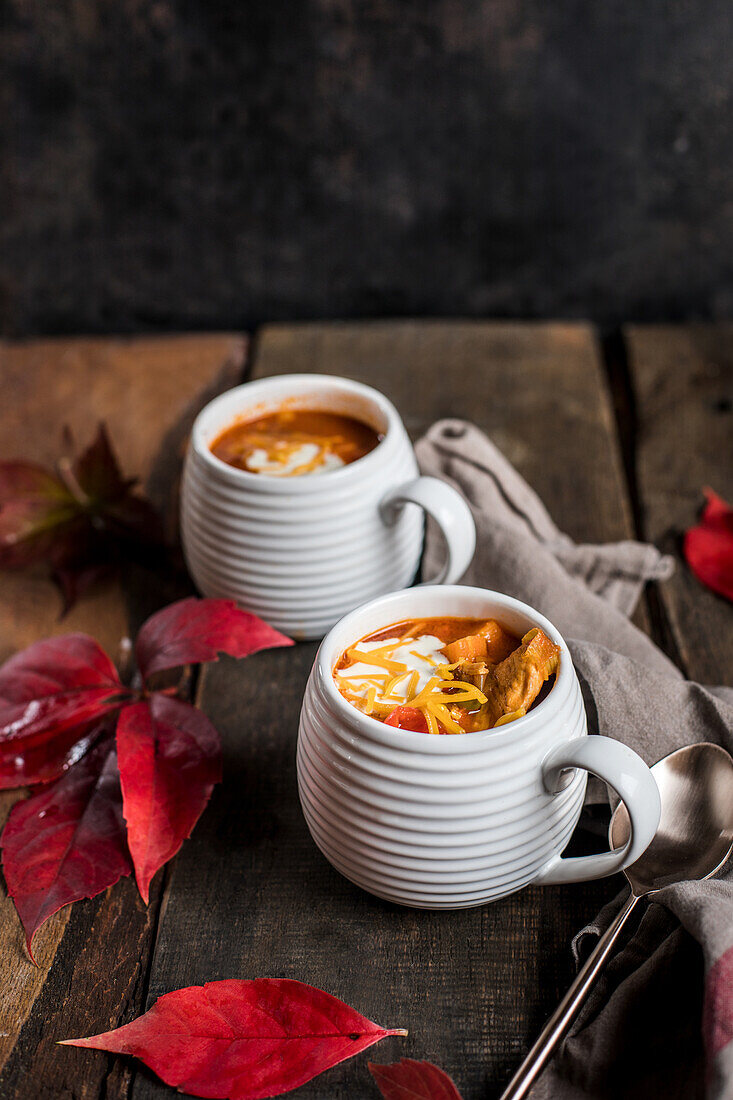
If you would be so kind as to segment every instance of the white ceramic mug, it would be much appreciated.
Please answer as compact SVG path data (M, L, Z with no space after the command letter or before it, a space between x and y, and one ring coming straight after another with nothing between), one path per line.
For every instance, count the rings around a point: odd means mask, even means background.
M230 598L295 638L320 638L344 614L372 597L410 585L415 577L422 551L425 512L437 522L446 542L445 566L437 580L456 581L467 570L475 548L475 526L467 504L454 489L436 478L419 476L415 453L395 407L377 390L350 380L319 375L276 376L244 384L221 395L205 407L195 421L184 468L181 504L181 537L188 569L198 589L206 596ZM212 454L210 447L218 435L239 419L250 419L276 410L287 398L288 408L311 408L355 416L384 436L375 449L351 464L316 476L273 478L232 467Z
M297 755L299 792L304 815L315 842L334 867L360 887L387 900L419 908L450 909L479 905L513 892L530 883L566 883L610 875L635 861L653 838L659 822L660 800L654 777L639 756L629 748L605 736L588 736L580 688L567 645L554 627L532 608L510 597L482 589L459 586L431 586L394 593L354 611L335 626L321 644L307 687L302 708ZM550 693L526 715L496 729L459 735L432 735L394 728L356 710L339 694L331 671L346 648L370 633L405 619L450 616L495 617L519 636L537 625L561 648L560 668ZM631 821L631 838L624 850L571 858L561 856L580 815L589 771L609 783L625 802Z

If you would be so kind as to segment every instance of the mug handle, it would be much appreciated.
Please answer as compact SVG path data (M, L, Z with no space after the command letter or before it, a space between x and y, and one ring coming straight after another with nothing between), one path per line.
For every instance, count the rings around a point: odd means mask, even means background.
M549 792L556 793L563 769L578 767L593 773L615 789L626 806L631 826L629 841L622 849L606 853L565 858L558 854L552 857L532 882L538 884L554 884L584 881L607 876L622 870L636 861L652 841L659 824L661 809L659 790L651 771L637 753L624 744L604 736L591 735L556 746L544 759L542 769L544 785Z
M380 501L380 513L385 523L392 525L406 503L414 503L423 509L440 527L446 546L446 561L438 575L424 584L455 583L465 573L474 555L476 540L475 524L470 508L458 491L440 479L428 476L421 476L390 491Z

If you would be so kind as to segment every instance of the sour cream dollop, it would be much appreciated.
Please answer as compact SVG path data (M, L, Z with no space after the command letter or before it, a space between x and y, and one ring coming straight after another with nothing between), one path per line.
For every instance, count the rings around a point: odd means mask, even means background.
M278 477L318 475L343 466L345 462L338 456L315 443L304 443L283 456L283 461L274 459L264 448L255 448L247 458L245 464L247 469L255 473Z
M433 635L422 635L416 638L409 638L390 652L390 660L404 664L407 670L403 677L392 686L390 695L406 702L412 671L417 672L418 676L412 695L418 694L435 675L437 666L445 664L446 658L442 652L445 642ZM357 661L344 668L336 670L337 680L348 681L349 693L365 699L370 688L377 686L375 702L388 701L384 698L386 686L394 681L395 673L363 661ZM398 637L358 643L354 648L365 653L399 643ZM380 677L381 683L375 683L375 677Z

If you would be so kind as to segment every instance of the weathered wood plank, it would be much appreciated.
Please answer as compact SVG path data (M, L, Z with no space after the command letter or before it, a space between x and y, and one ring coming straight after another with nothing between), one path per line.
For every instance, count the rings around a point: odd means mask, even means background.
M408 321L266 327L257 337L253 354L253 376L301 371L344 375L377 387L395 402L412 437L416 439L436 420L446 416L466 417L490 431L493 439L551 507L556 522L578 541L629 537L631 523L611 406L592 328L584 324ZM577 465L582 458L582 476Z
M733 500L733 325L719 326L630 326L626 332L631 376L636 399L637 425L637 473L644 536L677 558L678 566L674 577L659 588L659 596L686 671L691 678L711 683L733 683L733 614L728 603L705 588L688 569L681 555L681 533L694 524L702 503L702 488L709 485L728 500Z
M223 661L205 671L203 705L221 732L225 746L225 777L200 825L172 867L151 973L149 1001L175 987L226 977L291 976L328 989L383 1024L410 1028L408 1040L390 1039L371 1053L378 1062L403 1055L434 1060L454 1076L466 1100L481 1100L504 1082L570 980L569 938L619 887L615 880L563 888L531 888L488 907L453 913L417 912L388 905L356 889L328 866L310 839L298 805L294 761L300 700L316 647L310 643L288 651L260 654L244 662ZM630 523L608 399L592 331L584 325L441 324L381 323L274 327L261 333L254 359L254 374L311 371L345 374L372 383L394 399L414 436L443 414L469 417L490 431L517 466L536 485L559 522L578 539L606 539L630 535ZM362 1056L299 1090L303 1100L366 1100L376 1094ZM135 1100L166 1097L168 1091L141 1072L132 1087Z
M87 443L100 419L106 420L125 473L138 474L150 495L172 524L180 458L192 417L212 393L239 380L244 366L246 343L242 336L225 335L164 338L51 340L0 344L0 382L4 399L0 414L2 457L22 457L51 464L58 455L62 425L69 424L80 443ZM32 966L25 952L21 927L13 906L3 891L0 903L0 969L4 986L0 1018L0 1096L96 1095L107 1069L99 1064L79 1064L67 1080L55 1041L76 1028L95 1028L100 1019L114 1023L144 991L138 972L145 969L158 902L145 911L129 879L93 902L82 902L53 916L35 938L39 967ZM0 646L3 656L45 635L81 630L96 636L112 655L140 616L161 605L161 581L150 576L138 575L125 593L117 584L81 601L65 619L59 620L60 602L55 589L42 575L0 575ZM10 791L0 796L0 812L3 822L18 794Z
M232 384L242 373L245 351L244 338L236 335L206 336L195 335L157 338L87 338L0 342L0 385L2 389L0 459L19 457L51 465L59 458L63 425L69 425L78 444L84 446L90 441L100 420L106 420L124 473L141 477L151 500L172 519L173 494L177 489L176 471L193 415L211 394ZM108 588L80 602L64 619L60 619L61 603L57 590L42 574L0 574L0 659L42 636L78 630L91 633L114 654L128 627L128 613L122 590Z

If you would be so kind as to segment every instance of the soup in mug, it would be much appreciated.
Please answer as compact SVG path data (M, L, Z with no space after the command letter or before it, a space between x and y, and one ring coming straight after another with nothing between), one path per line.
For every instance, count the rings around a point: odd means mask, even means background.
M533 628L520 638L495 620L443 617L401 622L362 638L343 653L332 672L340 694L355 708L388 725L430 734L462 734L495 728L522 716L543 697L559 667L560 649L540 628Z
M290 477L324 473L352 463L373 450L382 438L374 429L356 418L326 411L284 408L252 420L239 421L223 431L210 446L212 453L221 460L232 466L252 473L277 477Z

